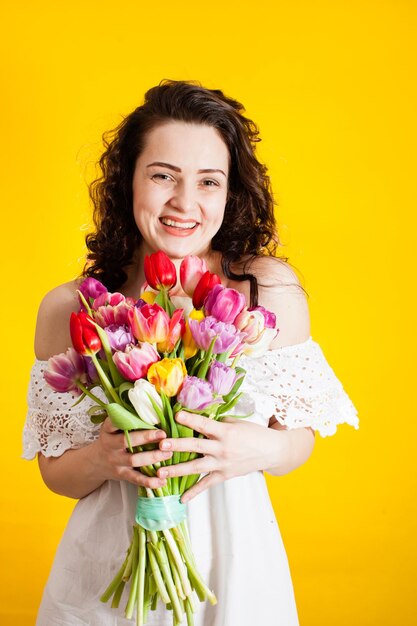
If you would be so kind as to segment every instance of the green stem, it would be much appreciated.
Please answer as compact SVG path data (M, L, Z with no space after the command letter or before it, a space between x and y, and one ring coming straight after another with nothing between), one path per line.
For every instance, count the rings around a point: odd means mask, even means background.
M137 594L137 589L139 572L138 561L138 553L137 548L134 552L132 567L132 573L130 591L129 597L125 612L126 619L132 619L133 611L135 606ZM136 536L136 542L138 541L137 532L137 525L134 528L134 542L135 540L135 534Z
M157 549L152 543L148 543L148 556L157 589L161 597L162 601L166 604L170 603L170 598L163 579L158 563L155 553Z
M91 357L101 381L105 389L110 394L113 399L117 404L122 405L121 401L100 364L95 354L91 354Z
M144 610L145 600L144 595L146 560L146 532L143 528L139 526L138 529L138 566L139 572L138 579L137 602L137 614L136 616L137 622L136 626L144 626Z
M128 556L126 556L125 561L116 575L105 591L100 598L100 601L104 603L108 601L115 591L120 583L125 569Z
M105 408L106 404L96 396L92 393L90 392L88 388L83 385L84 384L79 381L77 381L77 385L83 393L94 401L100 406Z

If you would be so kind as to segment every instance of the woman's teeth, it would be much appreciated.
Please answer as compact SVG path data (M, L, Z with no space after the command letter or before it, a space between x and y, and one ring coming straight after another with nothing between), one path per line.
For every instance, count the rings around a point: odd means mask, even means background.
M177 222L173 220L164 218L161 218L160 221L165 225L172 227L184 229L191 229L195 227L197 223L195 222Z

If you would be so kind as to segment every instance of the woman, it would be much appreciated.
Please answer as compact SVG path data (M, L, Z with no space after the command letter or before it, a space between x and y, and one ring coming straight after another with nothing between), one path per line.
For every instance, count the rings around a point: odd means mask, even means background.
M144 282L143 257L161 248L178 267L185 255L197 255L205 259L210 270L220 275L223 284L243 292L252 305L262 305L276 314L279 333L263 359L243 358L247 375L244 385L254 415L242 421L229 416L222 424L198 415L180 413L177 420L206 435L206 439L165 440L165 433L158 433L159 449L132 455L126 451L126 441L107 418L101 427L92 425L86 413L87 401L71 410L72 394L54 394L47 390L42 377L47 359L71 346L68 324L70 313L79 309L76 291L80 279L56 288L44 298L39 311L35 343L36 358L29 396L29 412L25 429L26 459L37 455L43 480L54 492L79 499L57 552L38 615L38 625L127 625L122 608L115 610L97 600L113 576L129 544L138 485L155 488L165 484L162 468L152 479L134 469L169 458L175 450L200 452L200 459L167 468L172 476L200 473L205 476L181 498L188 506L190 534L200 572L218 597L218 605L199 604L196 626L252 626L253 622L284 626L297 626L298 619L287 559L266 487L263 471L283 476L307 461L313 449L316 429L323 435L335 433L337 423L347 422L357 427L356 411L310 333L308 309L303 289L287 263L271 256L277 243L271 190L265 168L255 157L255 143L259 141L257 127L242 114L243 106L216 90L209 90L191 82L164 81L146 93L145 103L128 116L105 141L106 149L100 161L102 177L91 185L97 231L87 236L88 255L84 275L99 278L109 290L137 297ZM149 626L172 624L172 615L161 606L147 617ZM155 441L155 431L142 431L131 434L132 446ZM179 287L173 296L184 297Z

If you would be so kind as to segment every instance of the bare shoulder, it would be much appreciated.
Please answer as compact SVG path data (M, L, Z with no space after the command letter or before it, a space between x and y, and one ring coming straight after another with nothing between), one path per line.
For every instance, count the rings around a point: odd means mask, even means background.
M283 259L270 256L259 256L245 262L242 267L243 271L253 274L258 280L258 304L275 313L277 320L278 335L271 345L273 349L304 342L310 337L310 318L306 293L295 270Z
M71 344L69 329L69 319L72 311L79 311L79 304L76 291L79 284L79 280L74 280L63 284L53 289L46 294L40 305L37 318L35 337L35 354L37 359L46 360L56 354L60 353L66 350Z

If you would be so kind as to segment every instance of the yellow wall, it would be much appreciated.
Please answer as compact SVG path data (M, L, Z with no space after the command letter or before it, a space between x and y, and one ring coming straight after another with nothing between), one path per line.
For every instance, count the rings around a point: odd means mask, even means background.
M138 104L144 91L164 78L197 79L210 88L221 88L246 104L248 114L259 123L263 138L258 154L270 166L286 254L301 271L310 297L313 338L319 341L327 357L360 412L361 430L343 426L335 438L316 438L316 450L307 464L286 477L267 479L289 557L302 626L412 626L417 615L414 564L417 558L415 535L415 451L416 428L412 373L415 357L412 262L415 250L415 174L416 168L415 3L403 0L285 1L174 2L50 1L9 3L3 12L1 145L3 265L2 305L3 390L0 623L15 626L32 624L56 546L74 502L47 492L35 464L21 460L21 438L36 312L41 297L48 289L77 275L83 253L83 239L90 216L85 182L100 148L100 135Z

